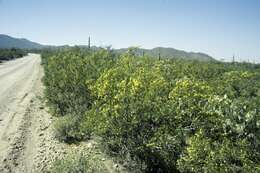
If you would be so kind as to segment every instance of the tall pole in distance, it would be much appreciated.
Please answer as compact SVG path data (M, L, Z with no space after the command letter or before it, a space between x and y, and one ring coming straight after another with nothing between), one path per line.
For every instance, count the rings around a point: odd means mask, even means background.
M91 45L90 44L90 37L88 37L88 46L89 50Z
M159 53L158 56L160 62L161 59L161 48L159 48Z

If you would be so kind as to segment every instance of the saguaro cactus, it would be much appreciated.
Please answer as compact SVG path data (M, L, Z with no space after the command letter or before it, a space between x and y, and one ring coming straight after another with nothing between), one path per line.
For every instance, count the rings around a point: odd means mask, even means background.
M88 37L88 46L89 50L91 46L90 43L90 37Z

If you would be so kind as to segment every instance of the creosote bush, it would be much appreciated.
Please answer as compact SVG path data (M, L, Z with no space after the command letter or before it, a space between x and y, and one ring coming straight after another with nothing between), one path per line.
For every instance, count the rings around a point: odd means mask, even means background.
M84 140L93 135L101 136L108 153L124 158L129 157L133 160L137 160L140 164L138 169L145 172L260 172L260 107L260 70L257 66L253 68L247 64L231 64L227 63L190 61L179 59L166 59L158 60L154 58L137 56L131 51L125 54L118 55L106 50L96 51L86 51L79 49L74 49L46 55L43 59L45 70L44 82L46 87L45 94L49 105L55 115L59 117L55 127L56 136L61 140L69 142Z
M85 126L84 123L85 123L83 118L71 115L67 115L67 116L60 117L54 124L54 131L56 138L57 138L61 141L69 142L69 143L78 141L82 140L87 139L90 137L90 133L91 133L90 129Z

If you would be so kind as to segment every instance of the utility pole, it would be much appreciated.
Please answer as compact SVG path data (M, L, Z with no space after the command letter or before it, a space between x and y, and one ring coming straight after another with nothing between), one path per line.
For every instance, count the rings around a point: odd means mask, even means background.
M88 37L88 48L90 49L91 48L90 41L90 37Z
M235 55L233 55L232 62L233 63L235 63Z
M159 58L159 62L161 60L161 56L160 51L158 56Z

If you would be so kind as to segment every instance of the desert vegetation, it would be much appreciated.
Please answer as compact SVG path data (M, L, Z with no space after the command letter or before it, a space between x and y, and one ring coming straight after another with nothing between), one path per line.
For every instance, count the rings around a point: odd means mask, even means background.
M259 108L260 102L260 65L245 63L226 63L215 61L205 61L187 60L179 58L167 59L135 54L135 50L131 49L126 53L115 53L111 50L102 49L97 51L81 48L71 48L66 50L46 51L42 53L42 62L45 72L44 81L45 87L45 94L51 113L58 118L55 124L55 135L61 142L74 143L87 140L94 136L100 137L105 151L110 155L119 159L130 170L134 172L192 172L196 173L205 172L260 172L260 112ZM87 172L86 167L89 163L83 153L82 155L55 162L53 170L60 172L65 168L60 165L66 165L67 170ZM102 169L89 167L93 170Z
M25 50L13 48L11 49L0 49L0 64L2 61L6 61L18 58L20 58L26 55L27 54Z

